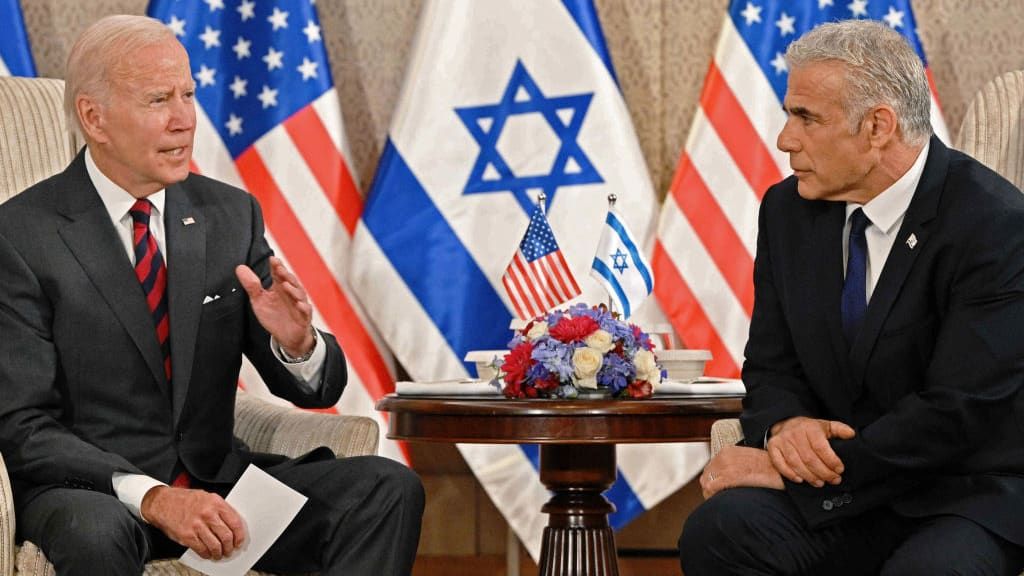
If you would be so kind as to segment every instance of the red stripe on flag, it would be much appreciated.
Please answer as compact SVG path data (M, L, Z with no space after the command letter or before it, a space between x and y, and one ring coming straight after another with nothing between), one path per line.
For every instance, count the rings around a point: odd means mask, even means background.
M545 309L550 309L556 306L558 302L556 295L553 293L551 283L547 271L544 266L545 262L543 257L528 264L528 271L531 275L531 279L542 295Z
M515 281L511 273L507 273L501 278L507 293L519 318L524 319L528 317L524 311L522 306L520 303L520 293Z
M561 250L556 251L557 256L558 266L557 266L560 282L563 275L567 278L569 283L571 286L571 292L569 292L569 298L575 297L581 293L580 289L572 274Z
M748 316L753 312L754 290L752 280L753 260L731 222L725 214L691 161L688 154L684 152L670 189L676 203L684 214L705 248Z
M513 261L517 276L529 292L523 292L528 304L527 308L532 317L540 313L532 313L536 309L543 309L545 306L532 277L528 270L529 265L525 263L520 252L517 251Z
M706 314L699 300L694 296L686 282L681 276L659 240L655 244L652 259L652 267L657 280L654 291L663 311L682 339L684 348L707 349L711 351L713 358L707 365L706 374L712 376L734 378L739 376L740 370Z
M337 150L326 128L311 104L301 109L287 120L283 124L292 141L310 169L350 236L354 233L357 223L362 212L363 200L356 187L344 157Z
M782 175L771 154L750 121L746 111L741 105L727 84L716 64L712 62L705 83L701 99L701 107L723 144L760 201L768 187L782 179Z
M375 343L356 314L346 294L336 281L278 188L255 148L249 147L235 162L247 189L261 202L265 219L269 228L324 319L330 332L336 336L363 384L374 400L394 391L394 385L383 360L377 351Z

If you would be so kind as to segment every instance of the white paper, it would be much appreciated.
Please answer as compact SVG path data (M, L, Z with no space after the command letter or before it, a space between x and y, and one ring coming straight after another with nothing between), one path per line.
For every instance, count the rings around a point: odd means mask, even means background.
M255 466L251 463L225 499L242 517L246 530L246 538L241 548L235 550L230 557L219 560L205 560L189 549L181 558L181 562L187 566L211 576L243 576L263 555L281 534L306 502L307 498Z
M741 380L735 379L718 379L701 377L694 382L683 382L668 380L663 381L655 388L655 395L661 394L702 395L741 395L745 393L745 388Z
M453 380L429 382L396 382L396 391L399 396L494 396L501 395L501 391L486 381L463 379L465 380Z

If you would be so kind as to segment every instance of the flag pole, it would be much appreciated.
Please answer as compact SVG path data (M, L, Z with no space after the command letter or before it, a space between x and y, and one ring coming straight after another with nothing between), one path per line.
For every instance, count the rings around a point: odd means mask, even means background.
M539 208L542 214L546 217L546 194L542 191L538 193L537 199Z
M617 195L613 193L609 193L607 197L608 205L608 212L611 213L617 201ZM614 302L610 292L609 293L606 288L607 300L607 305L609 313L614 313Z

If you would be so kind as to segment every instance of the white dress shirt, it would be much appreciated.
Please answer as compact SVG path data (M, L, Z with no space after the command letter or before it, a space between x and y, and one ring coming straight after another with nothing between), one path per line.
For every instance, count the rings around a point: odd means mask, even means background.
M870 222L865 231L867 247L866 301L869 302L883 269L922 175L930 146L927 142L910 169L887 189L865 204L846 203L846 220L843 233L843 249L844 275L849 251L850 216L857 208L861 208Z
M135 263L133 244L133 221L129 212L137 199L112 181L97 167L91 155L91 151L86 148L85 161L88 174L106 209L131 263ZM312 355L306 362L289 363L281 356L280 347L271 336L270 345L273 354L298 381L313 393L319 388L326 356L326 345L322 344L323 337L316 338ZM114 493L133 513L141 518L140 508L143 497L151 488L166 484L146 475L114 473L112 479ZM161 190L147 197L153 206L149 226L169 271L171 266L166 248L164 214L166 191Z

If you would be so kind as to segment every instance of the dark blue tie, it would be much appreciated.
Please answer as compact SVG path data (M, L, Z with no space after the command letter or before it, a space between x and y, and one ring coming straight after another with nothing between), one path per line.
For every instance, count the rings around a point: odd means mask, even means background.
M866 290L867 250L865 231L870 222L861 209L857 208L851 215L850 220L851 224L849 235L846 275L842 293L841 309L843 330L847 343L851 347L863 322L867 305Z

